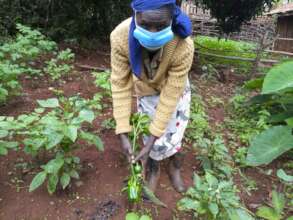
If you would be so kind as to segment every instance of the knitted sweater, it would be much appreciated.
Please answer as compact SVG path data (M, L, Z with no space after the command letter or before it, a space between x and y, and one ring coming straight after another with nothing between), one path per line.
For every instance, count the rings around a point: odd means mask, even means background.
M152 121L149 128L152 135L159 137L164 133L172 114L176 110L177 103L185 88L189 71L193 62L194 46L193 42L191 38L182 39L177 36L171 41L164 46L163 51L162 60L155 76L153 79L148 79L143 68L142 73L140 78L138 78L132 73L129 59L128 38L131 19L127 19L115 28L110 37L111 41L111 66L112 70L111 77L111 83L113 103L113 114L116 121L116 134L127 133L131 131L130 120L132 105L132 96L134 91L137 97L157 94L161 94L155 115Z

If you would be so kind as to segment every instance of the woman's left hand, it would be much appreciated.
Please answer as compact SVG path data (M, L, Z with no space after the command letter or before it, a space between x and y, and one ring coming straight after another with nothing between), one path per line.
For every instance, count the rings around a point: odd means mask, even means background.
M137 161L144 159L146 160L148 157L149 153L152 149L154 144L157 139L157 137L156 137L152 135L151 135L148 140L148 141L144 147L139 153L136 157L135 160L135 162L139 162Z

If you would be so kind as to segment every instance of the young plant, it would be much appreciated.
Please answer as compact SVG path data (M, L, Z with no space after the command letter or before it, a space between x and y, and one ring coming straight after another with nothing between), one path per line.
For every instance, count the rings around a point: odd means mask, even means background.
M233 169L232 164L233 166L233 163L230 156L227 148L223 140L220 136L217 136L213 141L209 140L208 139L197 148L199 152L199 157L198 155L197 159L201 160L204 170L207 171L212 172L220 176L227 177L231 177Z
M199 95L193 95L192 98L191 102L190 121L189 121L186 133L186 138L187 142L192 143L194 144L196 148L198 143L205 142L205 137L209 135L210 133L210 129L208 119L208 115L206 114L205 107L204 103L202 99Z
M9 150L14 149L12 150L17 150L19 145L18 142L12 141L10 135L9 131L3 128L3 124L5 124L5 121L10 121L14 119L12 117L8 117L0 116L0 127L1 127L0 132L0 156L5 156L8 154ZM2 125L2 128L1 126Z
M284 216L282 215L284 215L283 211L284 211L286 201L285 200L284 194L273 191L272 194L272 202L271 207L265 206L260 207L257 211L256 214L258 216L267 220L282 220Z
M21 86L18 80L19 76L23 74L36 75L41 74L41 71L37 68L35 66L37 58L52 51L56 48L56 44L54 42L46 40L45 38L39 31L33 30L28 27L18 24L17 23L17 28L18 32L16 38L12 40L8 41L0 46L0 102L2 103L6 101L8 97L18 95L21 88Z
M241 220L250 220L254 219L245 209L241 204L240 199L237 195L237 190L232 181L226 181L218 179L209 172L206 172L205 176L202 178L195 174L194 179L194 186L189 189L185 195L185 197L178 202L177 206L179 210L184 211L189 211L193 212L195 218L201 220L232 220L236 219Z
M127 186L128 200L133 203L139 203L141 200L142 196L143 184L142 167L140 163L131 163L130 166L130 177L129 177ZM141 135L148 135L149 133L148 127L149 123L150 120L148 116L143 114L138 113L133 115L131 119L131 123L133 127L133 130L131 134L130 133L130 137L132 144L132 150L134 154L138 152L139 148L138 140Z
M15 138L20 137L26 153L36 157L44 154L50 158L48 162L41 166L42 171L37 174L33 179L30 185L29 192L33 191L41 185L48 179L47 186L50 195L56 191L58 182L64 190L69 184L72 178L79 179L78 171L81 167L79 158L74 155L74 151L82 147L78 141L82 140L92 145L96 146L97 150L103 150L103 145L101 139L96 135L84 130L85 123L91 124L95 117L94 112L88 108L88 101L77 97L63 98L59 100L55 98L38 101L39 106L33 113L26 115L21 115L14 119L2 121L0 124L0 130L7 130L10 136Z
M52 58L51 60L46 62L47 65L44 71L49 74L52 80L57 80L61 78L63 76L68 74L73 69L73 65L72 65L75 55L70 49L65 49L67 50L60 51L57 56L56 58Z
M94 72L91 74L95 77L95 81L94 81L97 87L102 89L103 91L103 95L106 97L111 97L111 89L110 76L110 72L106 71L104 72Z

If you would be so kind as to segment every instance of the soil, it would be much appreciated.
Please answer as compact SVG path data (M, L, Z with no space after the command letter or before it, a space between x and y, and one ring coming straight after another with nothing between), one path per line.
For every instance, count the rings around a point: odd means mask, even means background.
M100 124L102 120L111 116L111 108L104 110L103 115L99 116L91 129L99 131L105 146L105 152L97 152L93 146L85 146L75 154L81 158L83 166L80 181L76 181L65 191L59 191L50 197L44 185L32 193L28 193L28 187L34 175L38 170L30 167L25 163L26 168L21 172L18 167L25 162L29 162L30 158L22 152L10 152L7 157L1 157L0 168L0 219L7 220L69 220L106 220L110 219L123 220L129 206L126 196L121 191L125 184L125 180L128 175L127 163L121 151L118 139L113 130L101 130ZM15 116L32 111L36 105L36 100L54 97L52 88L63 90L66 96L79 94L85 98L91 98L98 90L93 83L91 71L76 68L75 72L64 78L64 83L53 83L46 77L31 79L22 78L23 91L22 95L11 99L5 106L0 106L0 115L6 115ZM171 186L166 170L166 163L163 163L163 170L157 195L169 208L163 208L144 202L144 209L152 213L154 220L172 220L175 215L179 220L192 219L191 215L176 212L176 203L181 197ZM267 200L271 191L273 184L277 184L277 181L255 169L248 170L244 172L257 182L258 189L249 196L243 191L239 194L250 210L254 210L257 206ZM232 94L237 83L237 78L231 78L224 84L215 82L211 85L202 83L194 73L192 82L198 87L198 92L203 96L205 100L212 96L228 99ZM87 65L109 68L109 57L107 53L77 51L77 63ZM183 177L187 186L192 186L192 174L200 169L199 161L195 159L196 153L186 145L184 152L186 156L183 171ZM222 105L209 108L208 112L211 119L212 124L224 122L225 112ZM241 190L242 184L240 176L236 176L235 180ZM271 169L278 167L273 164Z

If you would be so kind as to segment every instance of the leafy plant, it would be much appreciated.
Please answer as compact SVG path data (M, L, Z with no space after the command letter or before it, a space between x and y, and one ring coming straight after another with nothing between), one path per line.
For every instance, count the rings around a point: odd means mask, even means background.
M8 130L0 128L0 155L3 156L7 155L9 150L14 149L16 151L19 145L17 142L11 140L10 135ZM7 120L10 121L14 119L10 117L9 117L0 116L0 124Z
M110 76L110 72L94 72L91 74L95 77L95 81L94 81L97 87L103 89L103 92L106 97L111 97L111 89Z
M61 78L64 75L68 74L73 68L73 67L72 63L75 56L70 49L65 49L67 50L60 51L57 56L56 58L52 58L51 60L46 62L47 66L45 68L45 72L49 74L51 76L52 80L57 80Z
M270 117L270 113L264 107L260 106L252 106L247 104L248 100L247 95L237 94L230 99L229 104L227 111L229 115L229 117L225 119L225 125L232 133L231 137L233 141L239 142L245 146L249 145L249 143L256 135L269 128L268 122Z
M48 179L47 185L48 191L51 194L55 192L59 182L64 190L69 184L72 178L79 178L78 172L81 167L79 158L74 155L74 151L82 147L80 146L79 139L96 146L97 150L103 150L103 144L100 138L95 134L85 131L83 125L85 123L91 124L95 117L94 112L87 107L88 101L77 97L59 99L53 98L46 100L38 100L38 106L33 113L26 115L21 115L16 118L4 118L0 123L0 130L4 130L8 131L10 136L16 139L21 138L21 141L24 146L24 151L34 157L38 156L44 153L51 158L46 164L41 165L42 171L37 174L31 182L29 191L33 191L41 185Z
M232 173L233 170L231 157L229 155L228 150L224 143L223 139L219 136L215 136L217 137L212 141L208 139L198 148L197 148L199 152L199 156L197 156L197 159L201 160L204 170L215 173L217 175L230 177Z
M187 142L195 144L194 145L194 146L205 141L205 137L209 135L210 131L209 123L208 120L208 116L205 111L205 105L202 99L199 95L193 95L191 101L190 119L188 125L186 133L186 138Z
M239 163L240 167L245 167L246 165L246 159L248 148L246 147L239 147L241 148L237 148L235 153L234 154L234 160L238 165Z
M285 198L283 194L275 191L273 191L272 194L272 202L271 206L273 207L263 206L257 209L256 215L262 218L269 220L282 220L283 218L283 213L285 206Z
M128 180L127 187L128 199L130 202L137 203L141 201L143 186L142 170L142 166L138 163L131 163L130 166L130 176ZM131 125L133 126L133 130L130 135L130 137L132 144L132 150L134 154L139 150L138 140L140 136L141 135L145 135L149 134L148 126L149 124L149 118L148 116L143 114L137 113L138 114L134 114L131 118Z
M252 166L256 166L269 163L284 153L292 149L293 148L292 144L293 138L292 131L293 125L292 121L293 115L292 109L293 105L293 74L292 70L293 66L293 62L291 61L279 65L272 68L265 77L263 82L261 95L257 95L251 99L250 103L254 105L266 106L271 116L268 121L274 125L255 137L250 146L248 151L247 160L248 164Z
M28 27L17 23L17 30L18 32L15 38L8 41L0 46L0 103L6 102L7 98L19 94L21 90L21 86L18 79L21 75L25 75L28 78L33 76L36 77L43 75L43 73L47 71L54 80L59 78L63 74L68 73L72 68L70 64L74 56L69 49L62 51L54 58L50 61L46 62L46 60L54 54L57 54L57 46L55 42L46 39L46 37L37 30L33 30ZM44 63L47 63L47 67L44 67Z
M46 40L45 38L39 31L33 30L23 25L17 24L18 33L15 39L6 42L0 46L0 102L5 102L7 98L11 96L18 95L21 88L21 86L18 80L19 76L22 74L36 75L41 73L41 70L35 67L36 63L35 62L38 57L49 52L54 50L56 48L56 44L54 42Z
M242 220L247 220L254 219L243 207L241 204L240 199L237 195L237 191L232 181L225 181L217 179L216 177L209 172L206 172L205 176L202 178L195 174L194 177L194 187L189 188L184 198L179 201L177 205L178 209L182 211L191 211L197 219L204 220L232 220L237 219Z

